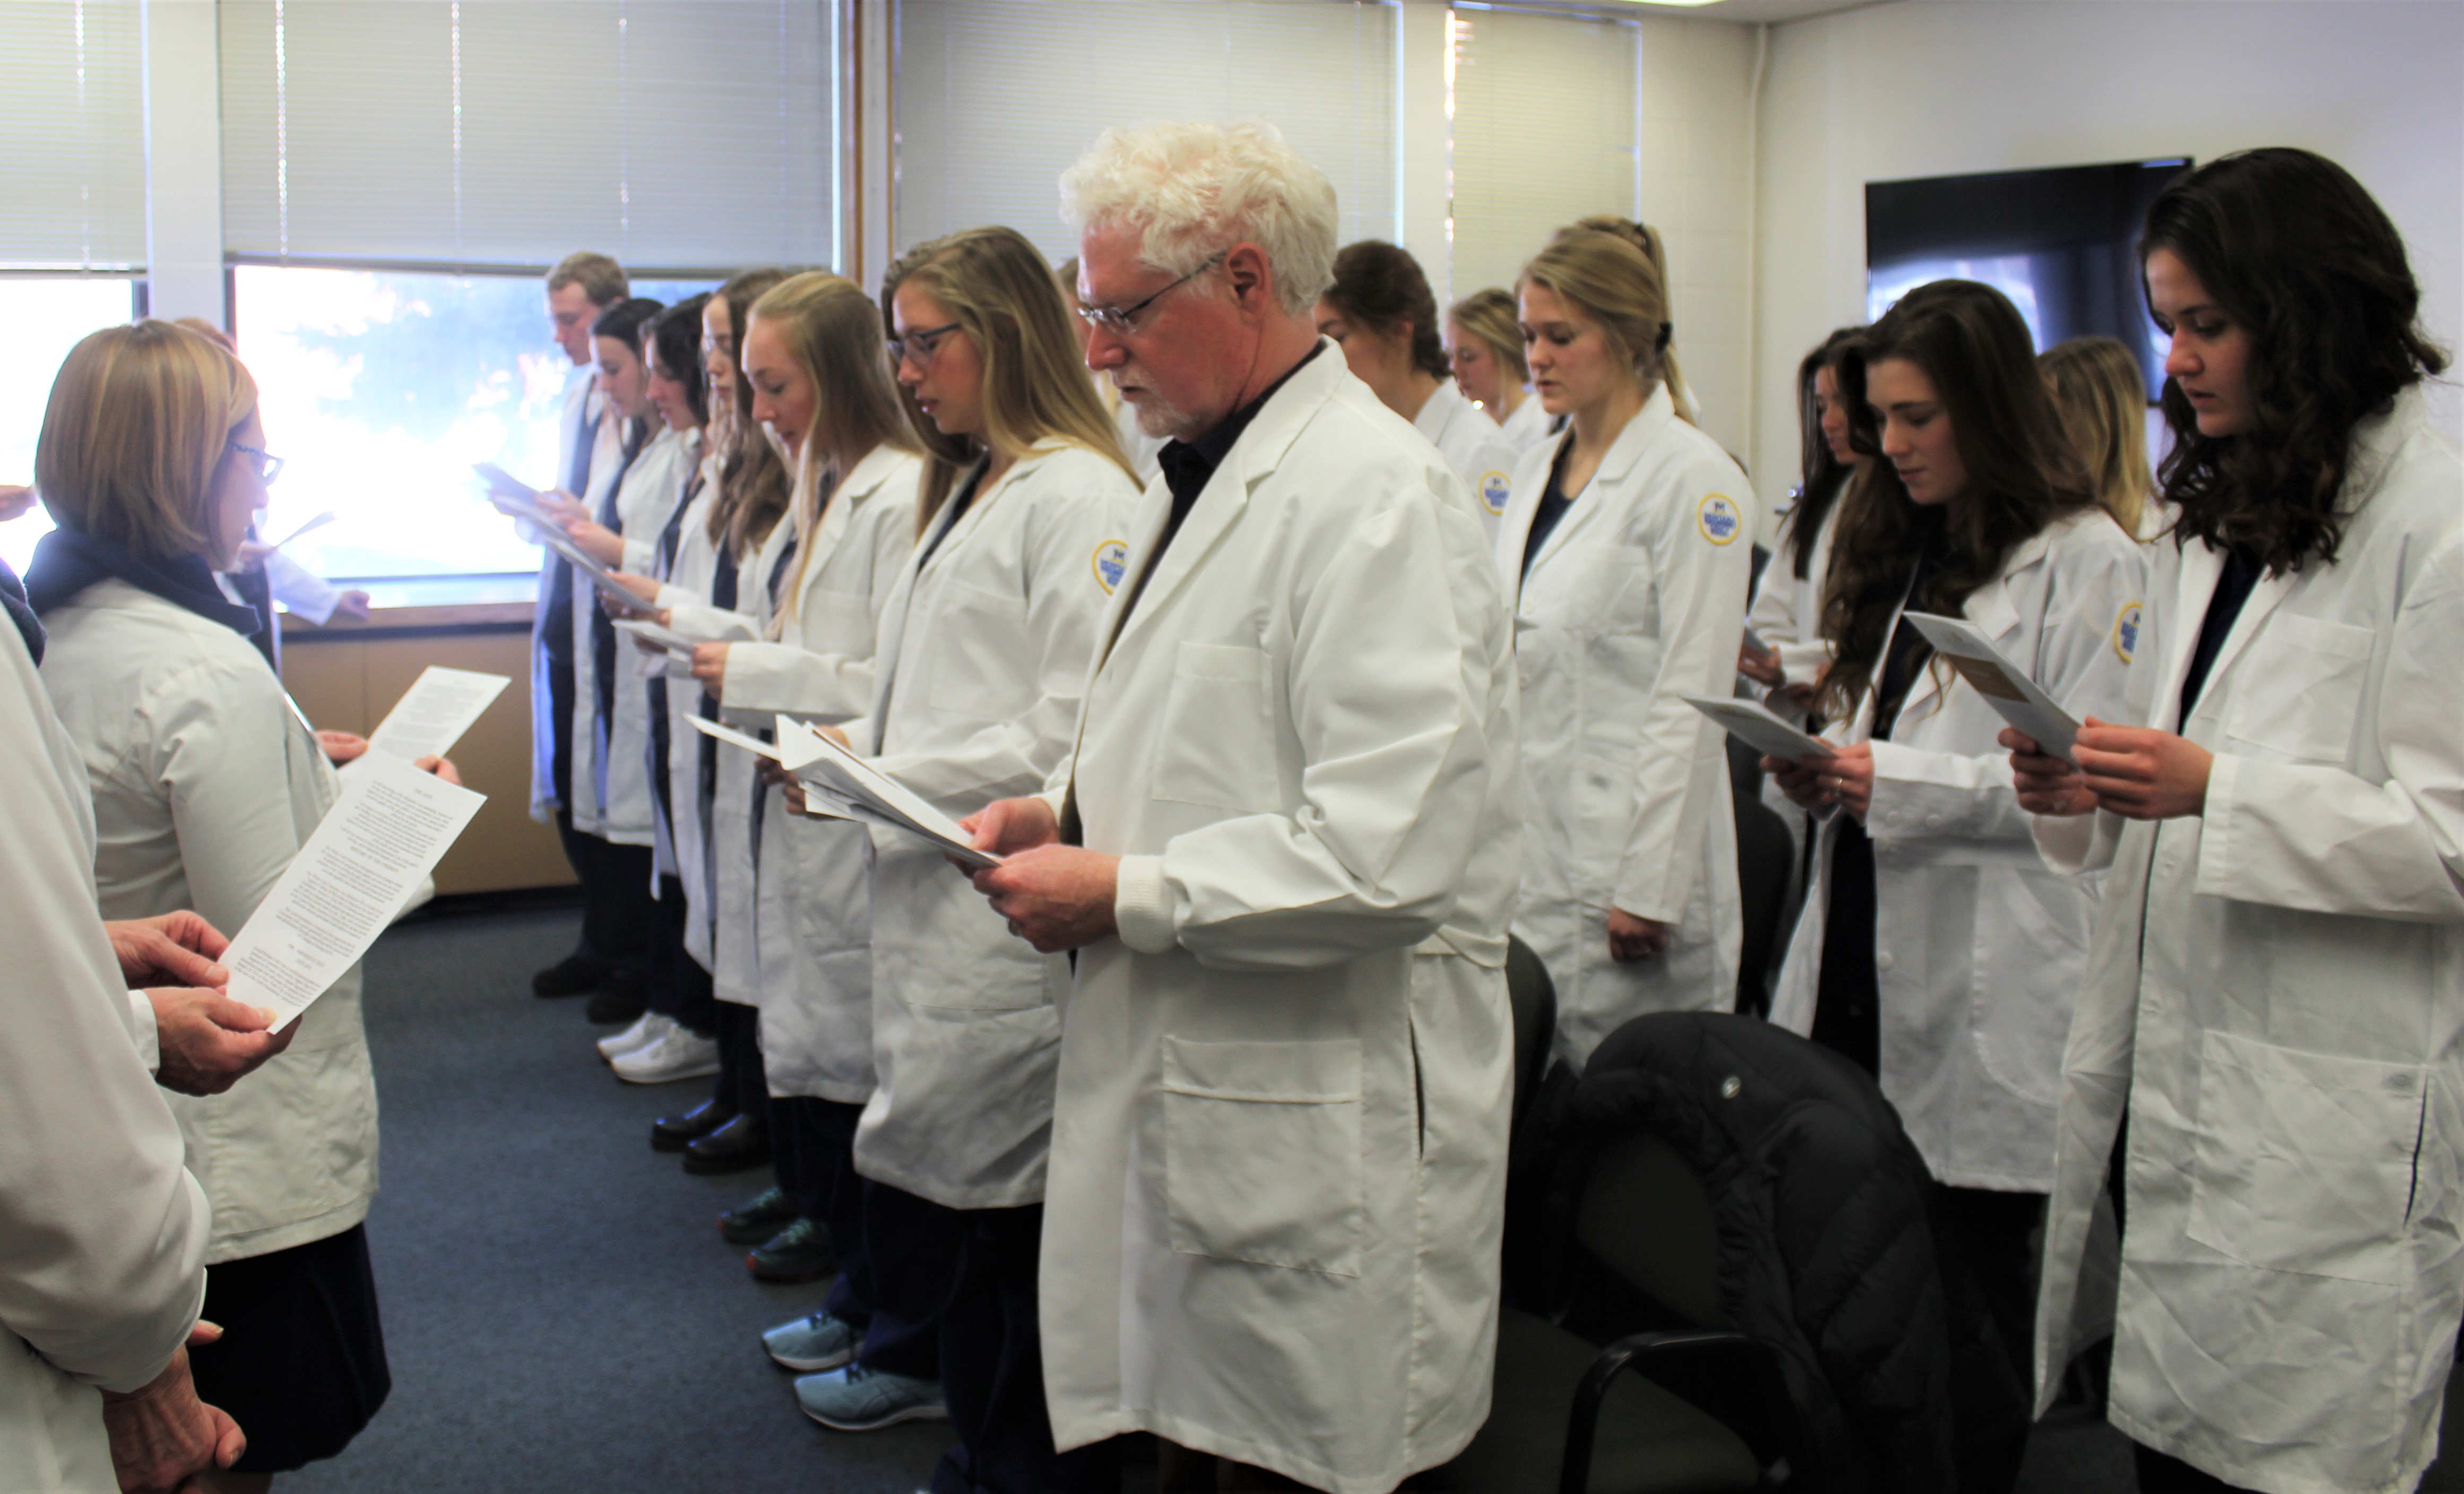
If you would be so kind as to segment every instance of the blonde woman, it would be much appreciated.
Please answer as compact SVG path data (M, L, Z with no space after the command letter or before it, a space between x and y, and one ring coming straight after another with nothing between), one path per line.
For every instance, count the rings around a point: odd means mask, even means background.
M923 488L929 523L886 616L872 707L847 734L855 749L956 820L1041 786L1068 750L1103 610L1128 568L1127 533L1139 490L1097 396L1079 369L1068 310L1028 239L1007 228L984 228L922 245L891 268L884 292L908 419L928 452ZM1054 997L1071 978L1066 956L1036 954L930 845L882 829L871 834L874 1090L854 1138L854 1165L864 1178L869 1254L886 1289L888 1250L946 1264L918 1306L943 1308L941 1370L959 1444L946 1455L938 1486L1008 1490L1064 1486L1045 1407L1034 1290L1060 1035ZM858 1362L798 1384L807 1414L831 1426L877 1424L918 1392Z
M1444 339L1458 385L1498 424L1506 440L1519 454L1551 435L1551 418L1545 407L1531 395L1513 294L1491 286L1459 300L1449 309Z
M2088 337L2063 341L2035 360L2051 395L2064 433L2090 476L2099 503L2127 533L2144 541L2154 538L2170 524L2165 504L2155 494L2155 482L2146 452L2146 397L2144 372L2127 345L2110 337Z
M92 334L67 359L52 391L36 456L37 488L59 529L41 539L28 576L29 599L50 633L41 677L89 773L98 843L93 873L105 918L148 917L192 908L216 929L239 931L339 796L337 771L249 636L268 620L225 600L211 573L231 563L281 462L268 453L253 381L224 349L189 331L151 319ZM203 1476L208 1490L262 1490L274 1475L341 1452L382 1405L390 1385L363 1222L376 1186L376 1093L361 1015L361 974L355 966L296 1022L288 1049L241 1086L212 1098L171 1097L194 1174L213 1210L205 1314L228 1329L224 1340L191 1351L198 1392L247 1427L249 1448L231 1471ZM451 778L451 764L426 758L420 765Z
M1729 788L1722 735L1679 696L1729 693L1745 612L1754 500L1738 466L1682 415L1667 380L1670 326L1661 274L1628 234L1576 227L1533 258L1518 283L1520 320L1536 396L1567 428L1523 457L1499 539L1498 564L1518 604L1526 831L1521 902L1513 929L1543 957L1558 990L1557 1055L1577 1066L1617 1025L1649 1011L1727 1008L1733 1000L1742 934Z

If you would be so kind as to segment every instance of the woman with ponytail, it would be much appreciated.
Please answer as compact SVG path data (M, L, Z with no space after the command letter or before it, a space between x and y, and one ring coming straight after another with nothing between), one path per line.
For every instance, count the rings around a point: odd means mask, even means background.
M1724 735L1681 697L1730 692L1746 606L1754 499L1738 466L1683 416L1667 378L1670 324L1660 270L1628 234L1578 227L1563 233L1528 265L1518 284L1521 325L1536 396L1567 428L1522 457L1499 536L1498 561L1518 611L1526 826L1521 904L1513 928L1540 956L1556 982L1558 1056L1576 1066L1617 1025L1647 1011L1729 1009L1734 1000L1743 931Z

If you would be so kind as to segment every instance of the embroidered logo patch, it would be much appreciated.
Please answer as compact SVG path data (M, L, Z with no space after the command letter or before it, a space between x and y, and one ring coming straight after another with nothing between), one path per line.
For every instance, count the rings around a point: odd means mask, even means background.
M1486 511L1493 515L1503 515L1510 497L1510 480L1506 472L1491 471L1483 474L1478 486L1480 499Z
M1092 563L1095 576L1108 595L1113 593L1126 574L1130 551L1125 541L1110 538L1099 545L1093 553Z
M2143 609L2141 604L2134 601L2123 605L2118 614L2113 628L2112 641L2116 653L2126 664L2132 662L2139 640L2143 620Z
M1712 494L1703 499L1699 509L1698 521L1703 534L1714 544L1725 545L1732 541L1743 529L1742 516L1734 503L1725 494Z

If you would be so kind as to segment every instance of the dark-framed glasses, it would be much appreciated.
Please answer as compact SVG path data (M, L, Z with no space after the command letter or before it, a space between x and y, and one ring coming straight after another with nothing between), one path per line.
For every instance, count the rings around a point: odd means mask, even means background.
M231 440L229 444L229 450L241 453L250 459L250 467L261 484L270 485L275 481L286 464L284 458L271 454L263 450Z
M893 366L905 365L912 359L917 366L929 365L943 339L960 328L961 323L954 322L937 327L912 331L886 343Z
M1134 330L1136 318L1159 299L1221 264L1229 253L1223 250L1210 256L1193 271L1133 304L1124 307L1103 306L1079 306L1076 313L1091 326L1117 338L1130 336Z

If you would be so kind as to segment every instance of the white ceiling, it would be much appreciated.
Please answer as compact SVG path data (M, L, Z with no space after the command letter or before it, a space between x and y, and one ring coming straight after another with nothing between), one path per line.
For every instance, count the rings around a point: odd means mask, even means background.
M1881 0L1716 0L1712 3L1688 8L1675 13L1685 13L1708 18L1747 23L1788 21L1823 13L1853 9ZM1651 11L1674 11L1669 6L1640 5L1636 9Z

